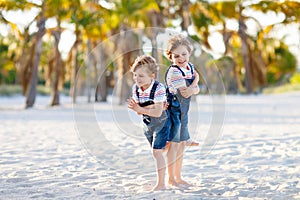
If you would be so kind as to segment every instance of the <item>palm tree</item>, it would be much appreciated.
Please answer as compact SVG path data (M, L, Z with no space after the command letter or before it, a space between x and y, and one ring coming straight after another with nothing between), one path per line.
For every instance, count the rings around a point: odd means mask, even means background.
M55 67L54 76L54 80L52 88L52 97L50 105L52 106L61 104L60 103L59 98L59 88L61 77L61 73L63 72L63 68L64 64L62 58L61 59L61 54L58 47L59 45L60 40L62 31L61 28L60 23L61 25L60 19L57 19L57 26L56 30L53 30L52 33L55 42Z
M105 40L106 40L109 34L110 29L112 28L110 23L113 19L110 19L112 12L99 4L97 0L93 0L89 3L90 11L92 16L89 22L85 28L85 33L89 39L88 39L87 43L88 49L87 65L89 73L86 75L91 76L87 80L90 88L89 93L88 101L90 101L91 92L91 87L95 87L95 101L107 101L107 87L106 73L109 60L109 57L111 50L106 44Z
M36 40L32 38L34 38L34 34L29 34L29 27L37 20L34 19L26 25L22 31L15 23L7 20L6 19L2 12L0 12L1 16L1 21L8 25L11 29L11 33L12 33L15 39L13 40L11 45L17 46L13 51L14 57L14 62L16 63L17 75L17 81L20 81L22 85L22 92L25 96L27 93L32 71L33 61L33 56L35 45ZM19 10L23 11L27 11L36 6L36 5L28 2L24 0L25 1L5 1L0 3L0 8L4 11L15 11Z
M265 37L273 27L273 26L263 29L260 24L260 22L251 16L245 16L244 11L247 9L253 9L264 12L273 11L278 13L282 12L288 17L283 21L288 23L297 19L299 19L299 3L295 2L283 2L261 1L258 3L252 2L236 1L208 3L207 1L201 1L194 3L191 7L191 14L193 21L203 45L209 49L211 48L207 38L211 35L208 26L222 24L221 32L223 36L223 40L225 48L224 56L229 56L234 58L234 66L235 76L237 80L236 82L240 91L242 90L240 76L244 81L247 94L248 93L252 93L257 88L264 86L267 82L267 66L268 62L265 55L266 50L261 41L265 39ZM259 28L257 32L256 36L250 36L246 24L247 20L254 20ZM230 30L227 29L226 24L226 19L233 19L238 23L239 27L238 31ZM243 77L243 72L245 72Z
M98 82L93 78L102 73L104 67L103 62L97 54L97 50L92 50L97 47L97 43L107 37L106 35L110 30L109 24L106 20L105 16L110 16L108 10L100 5L96 0L92 0L90 1L76 1L77 3L72 2L70 6L75 8L71 15L71 21L75 26L75 30L74 34L76 39L69 53L67 63L69 66L73 66L72 80L72 87L71 94L73 97L73 102L76 102L76 95L79 94L80 84L87 83L88 101L91 101L91 87L93 87L93 83ZM79 77L78 73L80 66L84 65L87 67L87 73L83 71L82 75L83 79L79 79L76 82L76 78ZM106 94L103 93L103 98L106 99ZM96 66L100 66L100 68L96 70ZM100 91L105 92L106 88ZM103 85L103 80L101 80L101 85ZM83 56L86 51L86 57ZM93 71L96 71L93 75ZM95 88L99 88L96 85Z
M117 71L118 75L117 88L117 95L119 99L119 104L124 103L130 97L131 83L131 76L127 73L136 56L140 53L142 48L139 42L138 34L131 30L130 28L135 28L139 27L142 28L150 24L148 16L155 26L158 22L155 11L159 9L155 1L151 0L142 1L136 0L129 2L125 0L121 0L119 1L115 1L115 8L114 12L117 19L118 19L118 23L115 30L119 33L118 41L115 41L118 45L116 50L120 56L116 59ZM153 32L151 33L151 38L156 38L157 33ZM155 50L155 40L151 39ZM156 56L154 51L154 56Z
M50 104L51 106L58 105L60 104L59 97L59 88L63 85L62 83L64 80L64 62L62 59L61 53L59 49L59 45L61 37L62 31L61 25L62 21L66 21L70 15L69 7L70 5L69 1L63 0L50 0L46 1L46 17L49 18L55 18L57 24L55 28L49 29L49 32L54 39L54 54L52 59L53 60L49 62L49 65L53 65L48 67L55 70L50 70L53 74L53 79L54 79L51 84L52 85L51 100ZM51 76L51 74L48 75Z
M33 106L35 102L37 85L38 81L38 68L40 60L42 49L42 38L45 33L45 20L46 22L45 13L45 4L43 3L41 7L41 10L37 19L38 19L37 24L38 30L35 36L36 43L35 44L33 58L33 70L31 76L30 82L29 89L26 95L26 108L29 108Z
M242 43L241 53L243 58L243 65L245 68L245 82L246 92L248 93L252 93L253 89L251 73L251 65L250 48L248 40L248 36L246 32L247 28L244 17L242 14L243 10L243 7L241 3L239 3L238 8L239 8L238 11L239 15L238 22L239 26L238 33L241 39Z
M226 22L229 19L238 19L238 14L236 11L237 2L235 1L218 2L214 3L209 3L206 1L200 1L193 4L190 9L193 24L196 29L198 34L192 38L199 37L202 46L206 49L211 50L212 48L208 40L212 33L209 28L212 26L222 26L218 32L223 36L223 40L225 49L223 55L224 58L220 58L217 62L223 74L229 74L227 68L233 69L233 75L235 76L224 77L225 86L229 83L235 83L237 86L230 86L235 88L233 91L242 90L242 85L239 74L239 66L236 58L234 52L231 51L231 45L229 41L236 40L238 34L234 31L228 29ZM234 59L228 59L228 55L230 58L234 57ZM234 77L235 81L231 80Z

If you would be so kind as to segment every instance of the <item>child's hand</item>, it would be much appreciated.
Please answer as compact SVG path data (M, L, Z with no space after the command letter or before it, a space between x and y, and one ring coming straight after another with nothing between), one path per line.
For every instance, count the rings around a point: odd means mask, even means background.
M184 98L188 98L194 94L194 92L193 87L183 87L179 88L180 93Z
M163 104L163 109L166 110L168 109L169 104L166 100Z
M139 110L140 107L138 103L132 98L131 98L127 100L128 105L128 109L129 108L133 110L139 114L138 110Z

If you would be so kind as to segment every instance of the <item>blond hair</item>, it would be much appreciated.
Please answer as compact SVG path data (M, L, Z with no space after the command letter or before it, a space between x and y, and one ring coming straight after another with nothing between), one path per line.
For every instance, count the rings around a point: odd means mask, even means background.
M134 62L132 66L131 67L130 71L133 72L134 72L138 69L144 67L147 69L149 75L153 74L157 75L158 70L158 66L155 59L152 56L148 55L143 55L138 57L137 57Z
M166 52L165 52L169 60L173 59L172 58L172 51L173 51L180 46L185 46L189 52L190 53L192 51L191 44L189 41L185 36L181 35L177 35L173 36L169 39L167 48Z

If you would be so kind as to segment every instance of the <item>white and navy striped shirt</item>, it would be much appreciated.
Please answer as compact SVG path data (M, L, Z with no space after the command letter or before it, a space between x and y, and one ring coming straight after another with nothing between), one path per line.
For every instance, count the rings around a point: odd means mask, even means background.
M154 81L152 81L151 85L145 90L143 92L141 88L138 88L139 98L137 97L136 90L136 84L133 85L132 90L132 96L136 102L143 103L149 100L150 100L150 95L152 87L153 87ZM157 87L154 94L154 99L153 99L155 103L161 102L165 102L166 100L166 90L163 84L161 83L160 82L157 86Z
M190 79L193 77L192 70L191 68L195 67L190 63L189 62L188 69L180 67L180 69L184 72L185 76L183 76L180 70L176 67L170 67L169 71L168 72L166 81L170 91L171 92L175 94L177 93L177 89L181 87L186 87L186 83L185 79ZM194 69L193 70L194 72Z

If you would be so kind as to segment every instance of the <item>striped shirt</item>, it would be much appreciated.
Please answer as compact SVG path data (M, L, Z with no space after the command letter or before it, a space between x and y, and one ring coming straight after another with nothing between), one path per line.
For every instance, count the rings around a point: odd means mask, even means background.
M139 88L138 89L139 94L139 98L137 97L136 90L136 84L133 85L132 90L132 96L136 102L143 103L149 100L150 100L150 93L154 83L154 81L153 80L150 86L150 87L143 91ZM155 103L161 102L165 102L166 100L166 90L163 84L161 83L160 82L157 86L157 87L154 94L154 99L153 99Z
M186 87L186 83L185 79L191 79L193 76L192 72L191 67L194 68L194 66L190 63L189 62L188 69L180 67L180 69L184 72L185 76L183 76L181 72L178 68L174 67L170 67L170 68L167 75L167 84L169 88L170 92L174 93L175 94L177 93L177 89L181 87Z

